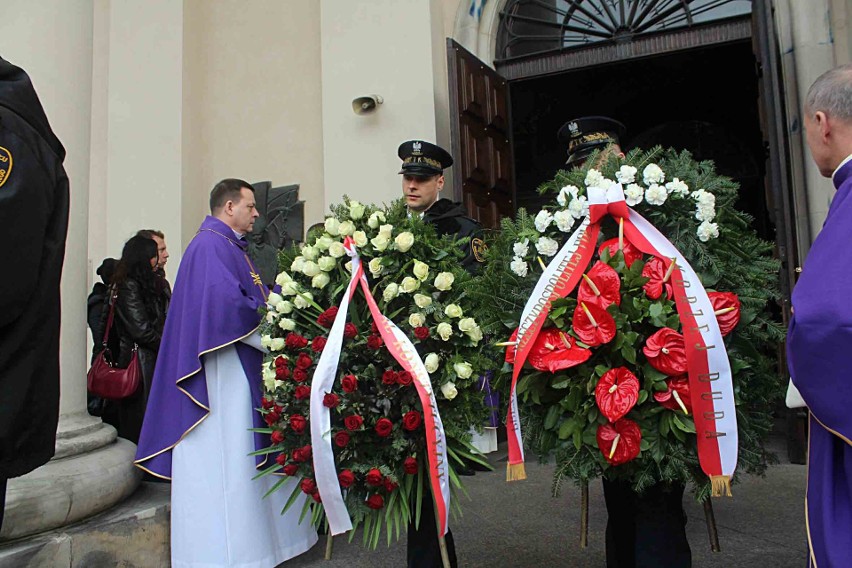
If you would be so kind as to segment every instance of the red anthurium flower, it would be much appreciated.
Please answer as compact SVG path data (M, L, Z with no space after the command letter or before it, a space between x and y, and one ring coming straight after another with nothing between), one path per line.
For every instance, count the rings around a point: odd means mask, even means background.
M642 259L642 253L630 243L625 240L623 242L622 252L624 256L626 265L629 267L637 260ZM613 238L602 243L598 251L599 256L604 249L609 249L610 258L614 256L618 250L618 238Z
M514 362L516 350L516 345L512 344L506 347L505 362L509 364L513 364ZM516 328L509 339L509 343L513 343L517 341L518 328Z
M682 411L688 415L692 410L692 403L691 399L688 378L686 374L666 380L668 390L654 393L654 399L664 407L676 411Z
M600 425L596 435L598 446L604 457L611 465L619 465L630 461L637 457L640 451L641 431L638 425L632 420L622 418L616 422Z
M577 346L573 337L556 328L548 328L539 333L529 353L528 361L536 369L553 373L581 364L590 358L592 354L590 350Z
M573 315L573 328L580 340L584 343L591 346L606 344L614 338L616 333L616 327L614 319L606 310L595 304L588 304L580 301Z
M649 299L655 300L660 298L665 289L667 299L674 300L673 287L671 281L671 273L668 271L672 261L665 261L658 257L652 257L645 265L642 272L642 276L651 279L642 287Z
M740 320L741 308L739 299L736 294L729 292L709 292L708 295L714 310L721 333L724 336L729 334L736 326Z
M577 293L577 299L588 304L596 304L605 310L612 302L619 306L621 301L620 290L620 279L617 272L607 264L598 261L588 273L584 274Z
M595 389L595 397L597 405L603 415L611 422L615 422L622 418L634 407L638 400L640 384L636 376L624 366L608 370L600 379Z
M681 334L670 328L662 328L647 339L643 352L651 365L657 370L671 376L681 375L687 371L687 365L684 339Z

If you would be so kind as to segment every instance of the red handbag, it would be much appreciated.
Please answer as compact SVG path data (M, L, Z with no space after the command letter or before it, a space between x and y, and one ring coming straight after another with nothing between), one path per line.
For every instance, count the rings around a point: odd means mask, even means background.
M110 331L114 319L115 303L117 296L117 289L114 289L109 304L109 313L102 343L103 349L96 357L87 375L87 387L89 392L94 395L105 399L114 400L124 399L132 395L138 390L141 380L141 369L138 359L138 346L134 344L129 365L125 368L116 367L112 360L112 355L107 345Z

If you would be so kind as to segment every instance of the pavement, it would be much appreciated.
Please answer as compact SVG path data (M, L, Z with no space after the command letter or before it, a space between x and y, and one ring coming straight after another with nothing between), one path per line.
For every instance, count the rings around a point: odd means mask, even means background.
M509 483L505 481L506 450L504 445L488 456L495 470L462 479L471 498L462 501L463 516L449 521L455 539L459 568L496 568L605 567L604 537L606 514L600 481L590 485L589 542L586 549L579 548L580 524L580 489L566 483L559 497L551 497L553 464L526 463L527 480ZM765 477L741 476L733 489L734 497L712 499L721 551L711 552L703 508L687 493L683 503L688 516L687 532L695 568L804 568L807 564L807 540L804 520L805 466L784 462L783 438L773 438L771 446L783 463L770 467ZM334 538L332 560L324 560L326 536L308 553L282 564L282 568L312 567L335 568L397 568L406 566L405 533L388 547L383 539L374 552L362 546L359 532L350 543L346 534Z

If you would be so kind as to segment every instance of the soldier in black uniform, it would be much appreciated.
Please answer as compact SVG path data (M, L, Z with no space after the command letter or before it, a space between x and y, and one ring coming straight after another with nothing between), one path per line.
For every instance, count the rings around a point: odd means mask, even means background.
M686 516L682 507L682 499L685 488L682 484L656 484L641 494L635 493L629 481L613 481L603 478L603 487L608 516L606 531L606 552L607 568L634 568L649 567L688 568L691 564L691 553L685 532ZM612 155L624 157L619 141L626 133L624 124L607 117L591 116L569 120L558 130L558 140L568 147L567 167L580 167L593 152L600 150L596 163L603 163Z

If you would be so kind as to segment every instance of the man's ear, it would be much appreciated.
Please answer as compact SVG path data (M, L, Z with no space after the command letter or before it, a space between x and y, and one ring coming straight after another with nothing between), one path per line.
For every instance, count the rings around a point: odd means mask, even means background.
M822 111L817 111L814 115L814 120L819 128L820 137L823 141L827 141L828 137L830 136L832 128L829 121L828 116Z
M442 173L440 176L439 174L437 181L437 186L439 192L443 189L445 181L444 176Z

